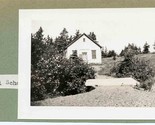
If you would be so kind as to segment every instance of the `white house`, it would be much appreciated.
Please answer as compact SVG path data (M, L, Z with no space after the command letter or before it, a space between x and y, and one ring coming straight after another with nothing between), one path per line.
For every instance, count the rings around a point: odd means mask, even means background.
M88 36L84 33L68 45L66 51L66 58L68 58L69 59L71 55L75 52L77 53L78 57L82 58L84 61L90 64L91 63L100 64L102 63L101 52L101 48L102 48L97 42L93 40Z

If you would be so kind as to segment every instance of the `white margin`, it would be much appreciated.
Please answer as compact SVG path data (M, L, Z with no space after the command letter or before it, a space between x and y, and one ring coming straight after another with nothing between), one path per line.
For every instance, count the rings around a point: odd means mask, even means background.
M69 12L81 13L94 12L99 13L104 10L108 12L109 11L123 11L121 10L129 11L133 11L137 12L138 11L143 12L147 11L154 12L155 14L155 9L152 8L148 9L140 9L136 8L138 9L68 9L38 10L19 10L19 64L19 80L18 101L18 118L21 119L82 119L87 119L91 120L96 119L108 120L108 119L112 120L113 119L117 120L119 119L124 120L128 119L137 120L151 120L155 119L155 108L130 108L102 107L69 107L47 106L30 106L30 77L31 71L30 67L31 67L30 63L31 49L31 21L34 20L44 19L48 19L51 18L47 15L49 14L62 13L71 13Z

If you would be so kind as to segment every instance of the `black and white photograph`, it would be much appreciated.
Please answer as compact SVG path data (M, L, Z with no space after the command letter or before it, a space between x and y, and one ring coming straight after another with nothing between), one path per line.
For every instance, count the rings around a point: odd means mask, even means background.
M155 37L154 33L155 31L154 20L149 19L148 15L144 16L140 14L131 14L113 13L99 13L95 15L88 13L88 15L79 15L62 20L54 21L50 20L44 21L36 20L38 21L32 21L31 50L31 99L32 105L49 106L102 106L125 107L150 107L155 106L155 93L153 89L155 70L154 64L155 54Z
M61 108L67 107L67 109L76 107L81 108L89 108L91 112L95 107L99 111L100 110L113 108L118 110L119 107L121 111L127 111L120 108L134 108L134 109L155 107L155 89L154 85L155 81L155 18L154 9L141 9L139 8L135 9L129 8L131 9L67 9L31 10L28 11L27 15L22 14L22 10L21 12L20 21L26 22L21 24L22 28L18 31L22 31L20 41L23 39L28 40L28 45L22 41L19 49L22 51L20 57L22 57L19 70L21 72L19 76L21 81L27 80L28 86L27 93L29 97L27 104L32 108L41 108L45 109L58 107ZM26 85L18 85L21 86L20 97L22 97L22 91ZM145 112L136 117L141 118L141 115L145 115ZM24 57L28 59L26 62L23 61ZM133 118L135 114L132 112L131 118ZM29 21L25 16L30 16ZM117 114L114 109L112 114ZM27 33L24 35L24 28ZM25 67L21 67L24 63ZM107 115L108 119L111 115ZM27 50L28 54L25 54Z

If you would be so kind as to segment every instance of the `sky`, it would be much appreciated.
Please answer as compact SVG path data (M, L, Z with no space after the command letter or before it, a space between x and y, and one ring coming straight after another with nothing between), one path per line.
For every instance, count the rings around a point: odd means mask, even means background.
M143 48L144 43L145 44L146 40L150 46L150 51L154 51L153 49L153 45L155 41L155 9L143 9L145 8L139 9L141 8L134 9L130 8L132 9L52 9L46 10L41 11L36 15L38 19L32 20L32 33L34 33L38 30L40 26L42 27L44 31L44 35L46 36L48 35L54 39L55 39L55 37L59 35L63 28L66 28L68 32L68 35L74 35L76 31L76 30L80 30L80 33L84 33L89 34L90 32L94 32L96 34L97 40L101 46L105 47L109 50L114 50L119 54L124 47L128 45L128 43L133 43L139 47Z

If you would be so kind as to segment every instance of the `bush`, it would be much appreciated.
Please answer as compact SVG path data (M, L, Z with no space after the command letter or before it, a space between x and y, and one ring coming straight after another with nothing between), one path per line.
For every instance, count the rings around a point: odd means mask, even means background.
M147 84L147 86L152 86L148 80L152 79L154 77L155 73L153 70L152 66L150 65L149 61L144 60L131 56L127 55L124 60L114 67L112 68L111 73L112 74L117 77L132 77L141 83L141 87L146 86L143 84Z
M65 59L63 55L66 47L69 42L67 33L68 33L65 28L63 30L57 38L56 38L54 42L53 39L48 36L44 38L43 31L43 30L40 26L40 28L35 34L31 34L31 40L32 44L31 55L31 101L41 100L46 98L50 96L51 97L53 97L63 95L77 94L78 93L85 92L87 89L85 85L85 80L95 78L95 73L93 69L87 64L85 63L77 57L77 53L76 52L73 54L71 59Z
M85 92L87 88L86 89L85 83L87 79L91 79L95 78L95 71L89 65L85 63L77 57L72 60L69 60L62 57L64 56L58 55L53 56L47 60L48 59L42 59L38 64L38 69L33 72L32 71L31 84L32 82L31 91L31 97L32 101L39 100L46 98L48 95L52 97L63 95L63 96L67 95L80 93Z
M149 90L150 91L151 90L153 85L154 85L155 80L152 78L151 78L147 80L142 83L141 83L139 87L142 88L144 88L144 90Z

